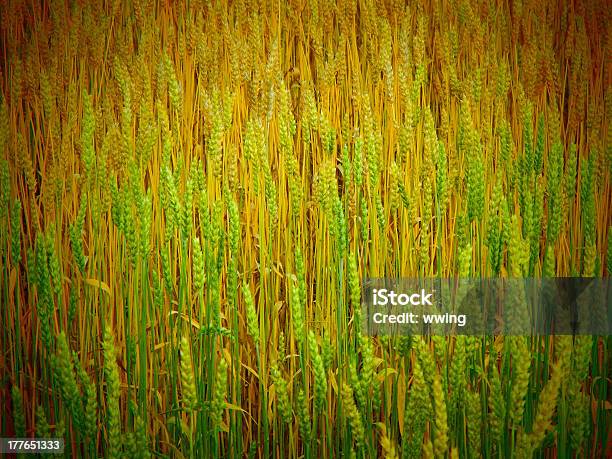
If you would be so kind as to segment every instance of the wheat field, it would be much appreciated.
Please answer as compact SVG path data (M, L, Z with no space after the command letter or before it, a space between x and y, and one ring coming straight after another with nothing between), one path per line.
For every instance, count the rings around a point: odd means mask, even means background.
M373 277L608 277L612 271L612 9L609 1L393 0L99 0L4 0L0 10L0 437L65 438L65 457L151 458L156 457L423 458L600 458L612 456L612 342L609 336L368 336L361 327L362 279Z

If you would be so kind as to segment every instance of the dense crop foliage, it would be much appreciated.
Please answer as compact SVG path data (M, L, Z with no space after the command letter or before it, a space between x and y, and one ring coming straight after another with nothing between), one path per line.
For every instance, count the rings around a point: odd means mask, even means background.
M360 329L361 278L379 276L608 276L612 270L612 90L612 12L607 1L493 1L442 0L403 3L399 0L163 1L7 0L0 5L0 345L0 436L64 436L67 456L92 457L500 457L603 457L610 453L610 377L612 361L609 337L368 337Z

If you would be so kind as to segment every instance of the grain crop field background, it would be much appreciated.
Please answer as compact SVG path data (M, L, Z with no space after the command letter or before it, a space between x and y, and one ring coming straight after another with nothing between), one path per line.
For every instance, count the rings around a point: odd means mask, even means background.
M612 341L609 336L497 336L369 337L361 330L361 280L367 277L608 277L612 271L612 8L609 1L401 0L197 0L182 2L155 0L3 0L0 13L0 437L58 437L66 439L65 457L432 458L600 458L612 456Z

